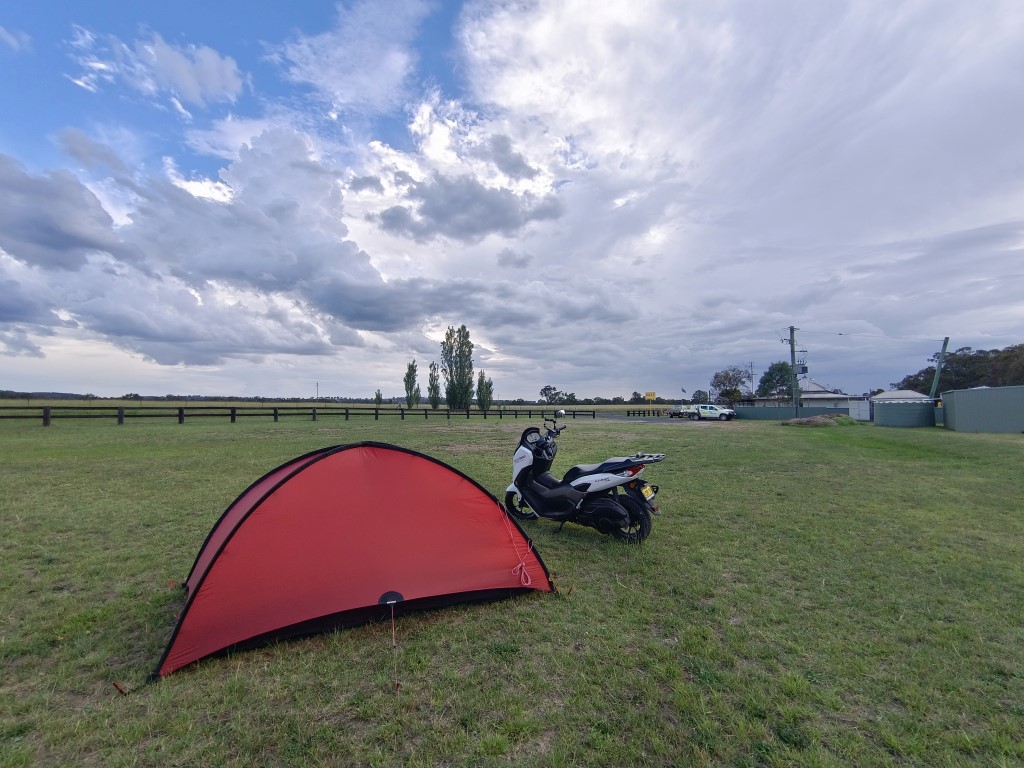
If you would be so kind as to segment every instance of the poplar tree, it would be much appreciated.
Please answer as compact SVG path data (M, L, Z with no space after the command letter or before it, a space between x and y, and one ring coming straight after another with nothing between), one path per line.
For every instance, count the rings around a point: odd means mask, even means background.
M444 340L441 344L441 372L445 379L445 395L449 408L456 410L464 410L470 407L474 388L473 367L473 345L467 328L464 323L457 329L449 325Z
M415 359L408 364L404 380L407 407L411 409L420 403L421 396L421 391L417 381L418 368Z
M477 385L477 400L478 406L484 413L488 412L493 402L493 381L485 376L485 370L480 370Z
M433 410L438 410L441 398L439 369L437 363L432 361L429 366L427 395L430 406Z

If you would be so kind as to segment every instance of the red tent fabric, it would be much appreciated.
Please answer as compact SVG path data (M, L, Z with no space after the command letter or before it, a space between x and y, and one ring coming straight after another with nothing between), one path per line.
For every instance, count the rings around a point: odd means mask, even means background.
M495 599L533 590L554 591L549 573L527 536L490 493L461 472L429 456L391 445L369 442L324 448L289 461L256 481L227 509L208 536L185 583L188 598L154 676L163 676L206 656L288 637L390 617L413 609L438 607L466 601Z

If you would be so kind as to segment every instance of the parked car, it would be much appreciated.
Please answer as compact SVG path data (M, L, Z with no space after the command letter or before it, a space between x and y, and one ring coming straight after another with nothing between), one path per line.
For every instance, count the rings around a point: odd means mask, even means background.
M676 405L669 413L670 417L688 418L692 420L709 419L716 419L724 421L730 420L736 417L736 412L732 409L721 406L708 404L692 405Z

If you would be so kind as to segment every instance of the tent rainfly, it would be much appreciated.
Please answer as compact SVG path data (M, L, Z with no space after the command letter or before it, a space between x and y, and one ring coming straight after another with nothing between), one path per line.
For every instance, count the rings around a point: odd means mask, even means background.
M555 591L547 569L524 532L492 495L463 473L424 454L387 444L366 442L321 449L291 460L258 479L227 508L206 539L185 582L186 602L153 677L162 677L207 656L258 646L269 642L387 618L413 610L503 598L533 590Z

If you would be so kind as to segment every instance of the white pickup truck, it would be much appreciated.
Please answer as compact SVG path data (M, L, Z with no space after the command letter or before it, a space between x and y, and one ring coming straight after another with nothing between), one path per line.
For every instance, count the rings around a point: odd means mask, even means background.
M731 409L716 405L706 404L692 405L676 405L669 413L670 418L678 417L681 418L688 418L692 420L709 419L716 419L724 421L730 420L736 417L736 412Z

